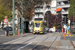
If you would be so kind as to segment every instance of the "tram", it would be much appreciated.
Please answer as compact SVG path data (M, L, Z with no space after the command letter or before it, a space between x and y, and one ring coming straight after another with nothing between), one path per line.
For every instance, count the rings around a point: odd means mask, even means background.
M37 33L41 33L41 34L45 33L45 26L43 21L33 21L33 34Z

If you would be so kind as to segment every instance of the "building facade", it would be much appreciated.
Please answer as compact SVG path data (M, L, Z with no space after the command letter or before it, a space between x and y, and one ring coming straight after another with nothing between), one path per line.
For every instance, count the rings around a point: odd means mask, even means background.
M36 18L40 18L44 20L44 16L47 11L52 11L50 12L54 15L57 15L60 11L62 15L62 17L65 17L66 15L66 18L69 12L68 8L70 7L70 0L51 0L51 3L50 1L41 3L41 5L39 5L39 4L35 6L35 14L34 12L35 16L33 18L34 21Z
M44 16L47 11L50 11L50 1L46 2L42 2L39 6L39 4L35 6L35 13L33 14L35 14L33 18L31 19L34 20L38 20L36 19L43 20L44 20Z
M70 6L70 0L57 0L57 8L61 8L61 13L63 18L64 17L66 16L66 18L69 13L69 10L68 9Z

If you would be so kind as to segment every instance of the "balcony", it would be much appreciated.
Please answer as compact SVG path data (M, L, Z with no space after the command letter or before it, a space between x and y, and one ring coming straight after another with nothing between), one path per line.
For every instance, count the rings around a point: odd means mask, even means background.
M43 14L43 12L35 12L35 14Z
M57 2L68 1L70 0L58 0Z
M34 18L44 18L44 16L42 15L36 16L35 14Z
M68 14L70 12L66 11L61 11L62 14Z
M43 8L43 5L36 5L35 8Z
M44 15L42 14L35 14L34 18L44 18Z
M63 8L64 6L64 8L68 7L66 8L70 7L70 4L67 4L63 5L57 5L57 8Z
M35 10L35 12L43 12L43 10Z

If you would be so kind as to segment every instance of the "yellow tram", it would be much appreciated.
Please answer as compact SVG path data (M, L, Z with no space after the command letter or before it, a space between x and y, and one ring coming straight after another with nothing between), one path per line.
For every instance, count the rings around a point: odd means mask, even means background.
M34 35L36 33L45 33L45 26L43 21L33 21L33 31Z

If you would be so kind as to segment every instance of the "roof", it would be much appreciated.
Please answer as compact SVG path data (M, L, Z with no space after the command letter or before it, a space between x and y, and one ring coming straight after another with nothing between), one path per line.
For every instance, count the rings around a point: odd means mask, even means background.
M62 8L57 8L56 11L61 11Z

